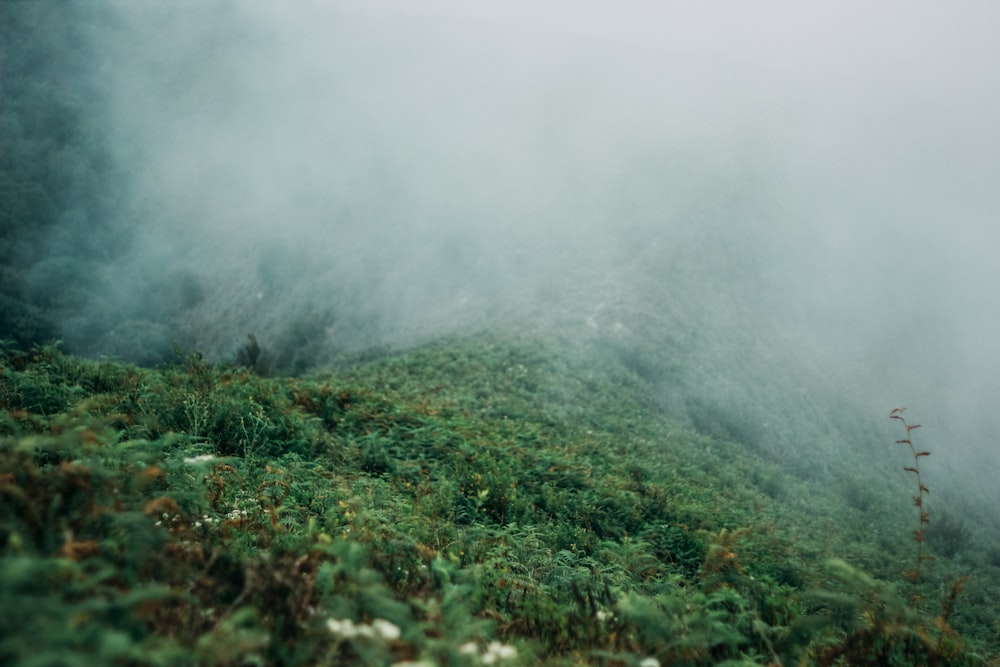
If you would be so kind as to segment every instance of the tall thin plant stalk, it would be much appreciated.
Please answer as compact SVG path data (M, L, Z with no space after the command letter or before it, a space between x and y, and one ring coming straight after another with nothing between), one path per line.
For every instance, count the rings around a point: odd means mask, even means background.
M918 510L918 528L912 532L917 545L917 554L915 567L903 573L905 577L913 583L913 593L911 597L911 602L915 608L925 597L918 593L918 585L921 577L922 563L934 558L925 554L924 545L926 538L926 528L929 524L929 513L925 506L925 498L929 493L927 486L922 482L920 466L920 459L930 455L929 451L918 450L913 443L910 433L921 426L917 424L908 424L903 414L906 408L897 407L891 411L889 417L898 420L904 427L906 434L905 438L896 440L896 444L904 444L908 446L913 457L914 462L912 466L903 466L905 471L911 473L915 476L917 487L917 494L913 496L914 503Z

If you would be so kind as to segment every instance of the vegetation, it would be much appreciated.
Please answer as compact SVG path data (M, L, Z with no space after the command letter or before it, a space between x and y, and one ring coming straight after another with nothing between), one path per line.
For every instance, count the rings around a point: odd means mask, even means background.
M24 344L48 340L58 333L57 320L85 296L80 277L94 275L96 263L117 257L124 239L112 236L109 224L116 214L113 199L102 195L112 170L97 122L88 119L83 109L85 101L93 95L85 70L83 30L72 5L44 2L6 2L0 5L0 89L4 101L0 108L0 236L0 338L14 339Z
M910 435L911 431L921 427L920 425L908 424L904 416L905 408L894 408L890 413L890 418L897 420L902 424L906 434L905 438L897 440L896 444L904 444L908 446L913 458L913 464L904 467L904 471L913 474L916 480L917 492L913 497L914 503L918 510L918 528L913 532L914 540L917 546L916 562L914 568L904 573L905 577L913 582L915 590L912 599L914 606L924 599L916 591L924 561L934 559L924 553L924 544L926 540L927 528L930 522L929 512L925 507L925 498L930 492L921 479L920 459L930 455L930 451L918 451L915 446Z
M629 250L624 290L571 276L584 297L569 298L563 284L520 319L520 331L471 334L399 352L357 346L413 342L411 332L389 337L398 308L370 308L367 269L352 283L308 278L328 270L329 260L276 242L239 261L238 304L208 276L146 251L136 229L157 227L157 217L134 200L132 167L106 113L123 50L94 49L128 28L107 3L4 0L0 13L0 664L244 667L270 665L946 665L999 665L1000 529L991 508L936 506L932 524L919 451L899 410L913 458L901 476L890 439L857 413L855 401L815 380L828 371L789 358L769 308L747 310L763 260L740 246L757 233L754 194L736 201L697 192L689 214L707 231L704 252L672 241ZM178 352L179 346L206 348L195 311L241 329L254 309L265 324L225 365ZM662 171L645 164L629 186L662 191ZM382 215L377 206L346 221L362 228ZM350 349L354 353L321 374L314 366ZM282 295L285 310L261 300L264 292ZM468 316L454 332L486 321ZM935 503L948 491L935 477ZM198 67L215 59L191 51ZM911 497L920 512L913 532Z
M0 367L0 663L30 665L600 664L605 665L983 665L1000 647L993 603L1000 588L999 564L973 536L951 553L921 539L919 562L937 558L919 577L899 577L912 555L904 517L870 510L894 505L894 487L870 488L861 512L834 485L802 480L739 441L697 431L689 422L665 416L642 377L613 357L559 341L494 333L447 341L301 378L262 378L246 367L212 365L196 354L156 370L68 356L52 346L24 351L7 344ZM904 590L912 583L929 600L912 606ZM976 589L960 593L966 572L973 574Z
M6 0L0 4L0 337L28 346L61 338L70 350L84 355L115 354L146 366L170 360L172 338L182 338L175 323L203 298L203 287L192 274L171 266L136 266L135 215L122 188L130 181L108 140L110 130L101 105L107 96L105 77L94 72L112 65L92 52L101 32L117 23L108 3L62 1ZM126 270L135 302L116 298Z

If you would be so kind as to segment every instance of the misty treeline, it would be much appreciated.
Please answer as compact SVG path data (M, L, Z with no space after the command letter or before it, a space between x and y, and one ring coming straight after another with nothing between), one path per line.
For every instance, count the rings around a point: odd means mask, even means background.
M73 3L5 2L0 7L0 208L0 337L30 346L62 336L60 323L65 315L90 299L84 291L93 282L96 267L119 257L125 248L125 240L112 233L118 213L112 191L113 174L100 129L83 105L93 95L84 35L88 22Z
M135 247L135 231L145 223L128 205L127 174L109 146L109 127L101 114L104 77L119 64L93 52L103 33L116 29L116 18L111 3L14 0L0 4L0 337L26 348L60 339L67 351L87 355L108 354L146 365L174 359L174 346L188 342L176 326L178 317L201 299L203 286L190 275L162 263L148 263L138 271L129 258Z
M247 333L261 340L254 367L265 373L301 373L339 352L373 349L459 329L466 320L476 325L518 309L525 320L553 319L554 305L571 301L567 286L587 295L581 302L589 309L612 295L602 273L608 265L627 266L637 257L671 266L661 280L709 281L715 294L732 290L721 286L746 266L737 256L714 261L656 243L624 242L618 255L600 257L591 271L575 275L577 258L600 246L581 200L570 203L580 233L545 232L545 218L513 224L509 213L468 210L457 223L448 209L430 224L407 229L398 219L427 217L404 193L395 204L393 179L379 180L368 201L331 206L333 242L320 240L318 231L295 229L300 209L282 211L277 227L291 226L287 239L265 236L249 222L245 238L212 234L212 211L196 211L185 227L174 222L178 213L153 207L135 186L149 166L134 157L127 133L116 126L110 107L129 57L129 18L116 3L14 0L0 5L0 91L0 338L28 347L60 339L66 351L92 357L106 355L145 365L175 360L178 352L205 351L213 359L245 361ZM192 40L189 68L166 72L162 86L176 86L178 98L221 83L212 63L239 29L239 15L230 3L220 3L208 34ZM663 164L643 163L626 175L633 198L653 196ZM710 201L708 193L696 197L698 204L716 208L735 203ZM723 230L703 234L706 246L718 242ZM630 228L627 219L621 233L640 236L646 230ZM336 248L327 258L318 250L325 242ZM191 155L189 167L195 168L202 156ZM687 168L669 164L675 176ZM581 321L590 311L572 313ZM611 282L637 277L616 275Z
M218 302L232 300L234 290L226 291L203 313L193 318L191 313L218 284L184 266L163 246L193 249L205 242L203 234L182 240L162 228L165 215L135 202L130 184L145 165L121 159L128 148L113 144L114 127L106 112L109 82L123 65L119 51L100 49L126 31L115 3L15 0L0 4L0 338L26 348L59 340L67 352L89 356L108 355L144 365L176 360L178 355L208 346L215 358L242 359L248 317L218 312ZM295 294L296 302L271 318L266 350L255 358L258 371L300 373L321 360L325 331L333 322L329 310ZM271 243L240 262L254 267L258 289L284 289L319 268L280 243ZM320 296L359 313L350 323L360 338L370 317L364 307L332 289ZM225 322L225 339L206 337L207 322ZM252 295L242 309L257 307Z
M0 236L0 337L27 347L61 339L68 351L91 355L102 353L117 355L139 363L150 364L170 359L173 318L198 298L200 286L180 275L155 286L146 279L151 275L171 275L170 266L149 266L147 275L124 271L134 240L135 219L130 221L123 184L124 174L108 147L108 128L100 117L102 71L116 65L95 57L92 49L95 39L115 21L109 5L97 3L13 1L0 5L0 78L0 189ZM131 303L144 305L126 311L112 295L125 290L138 295Z

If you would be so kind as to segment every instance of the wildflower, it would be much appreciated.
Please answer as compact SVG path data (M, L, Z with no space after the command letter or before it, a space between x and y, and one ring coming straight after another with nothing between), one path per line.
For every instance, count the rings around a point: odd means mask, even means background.
M384 639L391 641L398 639L401 635L401 631L399 627L389 621L382 619L377 619L372 622L373 630Z
M464 655L469 655L474 654L478 652L478 648L475 643L470 641L466 643L459 647L459 652Z
M653 657L647 657L640 662L640 667L660 667L660 663L659 660Z
M512 658L516 657L517 653L516 649L512 646L498 643L499 642L492 642L490 648L491 650L497 654L499 658L504 659Z
M351 638L356 636L359 634L357 629L353 622L349 619L345 619L341 620L332 618L327 620L327 625L330 631L345 638Z
M184 463L190 465L194 465L202 463L210 462L216 459L215 455L207 454L204 454L191 457L187 457L183 459Z
M489 645L486 650L481 659L484 664L492 664L498 661L516 657L517 653L516 649L512 646L493 641Z

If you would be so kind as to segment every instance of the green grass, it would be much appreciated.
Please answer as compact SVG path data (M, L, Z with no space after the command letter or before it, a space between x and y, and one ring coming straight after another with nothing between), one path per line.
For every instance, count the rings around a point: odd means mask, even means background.
M0 664L161 665L510 664L693 665L986 664L1000 649L993 602L1000 591L1000 564L973 534L945 525L935 546L933 513L925 547L934 554L919 584L927 603L912 609L903 572L913 563L912 514L892 484L867 484L863 475L793 475L780 460L740 440L736 426L721 428L702 404L693 420L664 408L648 378L614 355L596 354L593 347L537 336L491 334L459 338L301 378L262 378L244 369L211 365L197 356L156 370L65 356L55 348L3 353L0 373ZM974 579L946 614L938 603L966 573ZM812 457L821 471L838 463L817 451Z

